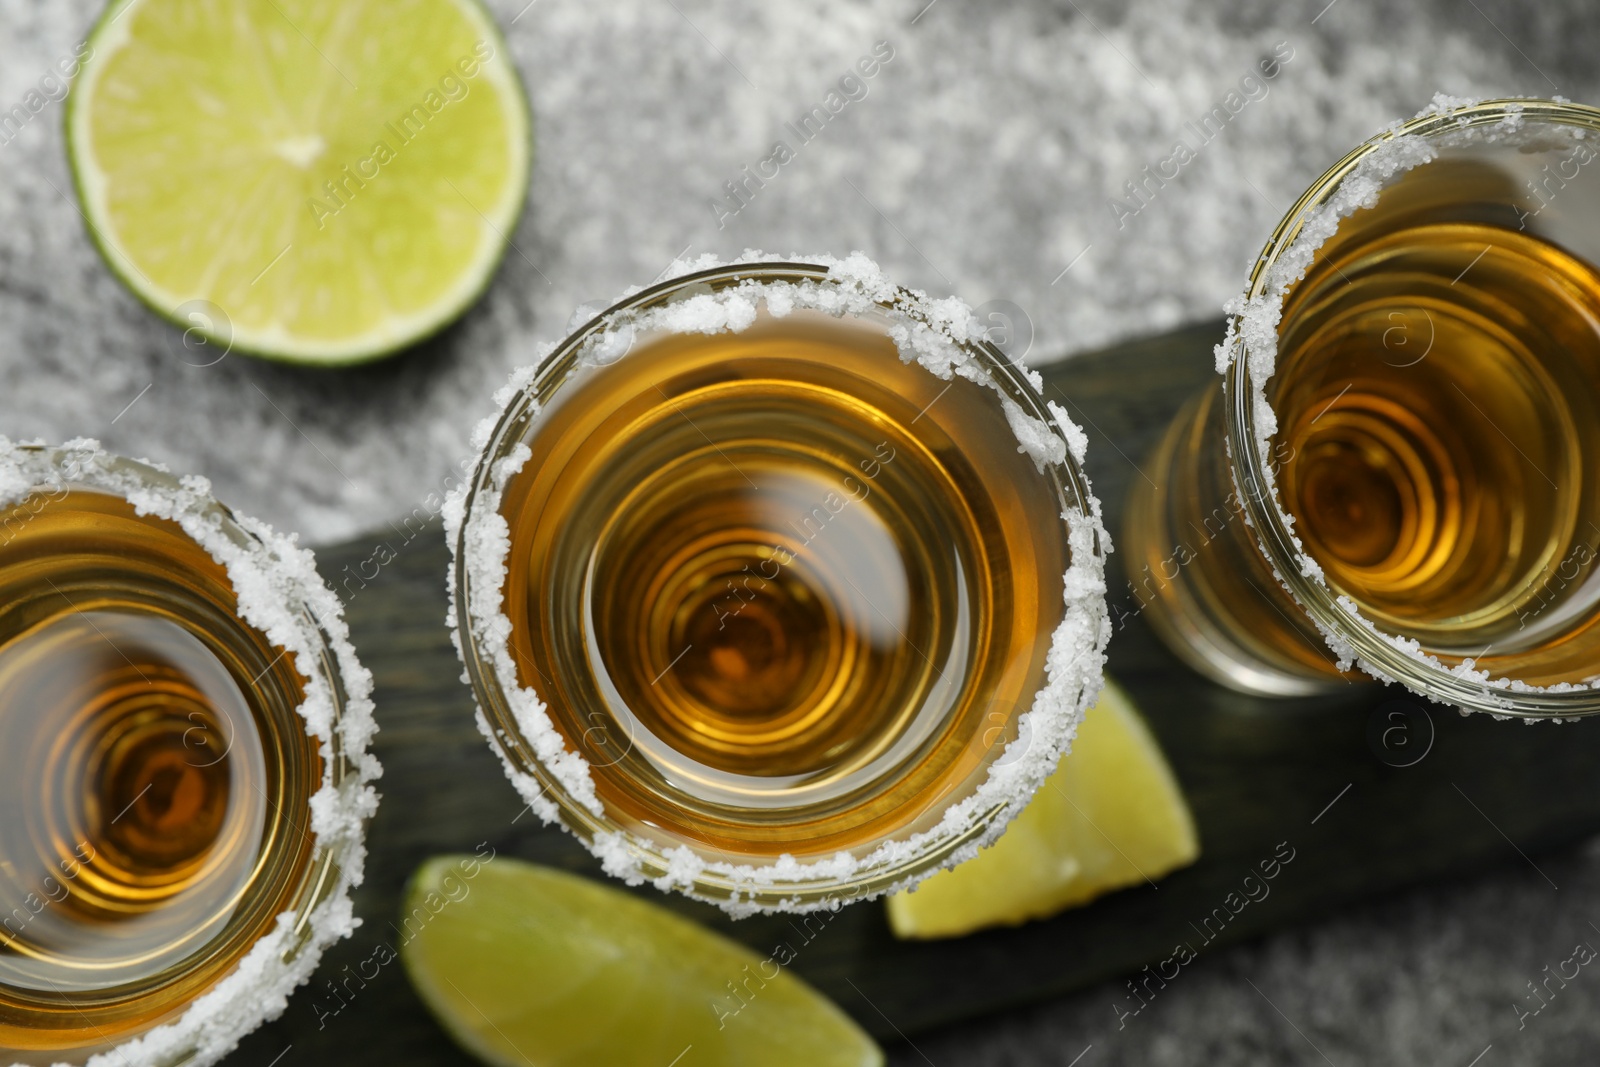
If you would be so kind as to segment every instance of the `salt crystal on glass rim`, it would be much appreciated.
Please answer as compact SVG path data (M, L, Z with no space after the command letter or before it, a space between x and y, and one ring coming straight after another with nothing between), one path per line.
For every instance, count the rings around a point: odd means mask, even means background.
M239 616L286 652L308 683L298 712L308 735L318 740L324 770L321 786L309 800L310 827L316 837L315 863L330 856L337 877L296 934L294 913L285 911L224 978L188 1006L179 1017L89 1057L84 1067L124 1067L182 1062L185 1067L209 1067L233 1050L247 1033L282 1013L293 990L308 981L327 946L350 935L360 922L354 915L350 891L362 881L365 856L363 829L379 799L371 784L382 772L369 746L376 729L370 673L359 663L349 639L340 601L317 572L313 554L263 522L223 509L211 496L208 480L198 476L172 477L162 465L114 456L93 439L77 438L55 449L36 443L16 444L0 436L0 507L14 507L37 486L68 482L124 497L138 513L173 521L225 569L237 597ZM319 667L328 652L337 664L342 700L338 699ZM334 776L335 757L343 757L347 770L336 783ZM224 514L245 537L230 537ZM63 477L57 458L70 462L69 476Z
M759 865L709 859L685 844L663 853L657 845L620 829L597 834L590 847L608 873L631 885L647 883L716 904L736 917L771 910L797 912L838 908L839 899L770 898L772 893L816 882L842 881L889 869L957 838L969 837L941 866L954 866L994 841L1023 808L1066 752L1085 711L1099 695L1109 632L1103 557L1112 549L1097 501L1080 471L1088 511L1065 510L1071 561L1064 578L1065 615L1052 636L1044 685L1019 720L1018 737L1006 746L972 794L951 805L934 828L880 844L865 856L844 852L805 861L786 854ZM634 335L653 332L713 334L742 331L755 322L761 305L777 319L803 308L839 317L886 313L901 357L946 382L958 376L1001 393L1007 419L1019 447L1041 469L1082 457L1087 438L1057 405L1047 407L1059 426L1053 429L1009 400L968 344L982 340L986 329L960 298L936 299L897 287L867 256L777 256L751 251L727 264L710 254L674 262L661 277L662 282L717 267L767 263L798 263L827 268L826 279L797 282L747 279L717 291L693 295L661 307L633 311L586 341L579 359L602 364L628 357ZM449 572L450 608L447 621L463 658L469 643L492 668L523 740L568 798L604 819L588 761L568 749L536 692L519 684L509 645L512 623L501 610L510 542L508 526L499 509L504 488L532 455L524 443L483 473L475 496L471 482L453 491L444 511L448 541L457 560ZM505 752L506 744L480 706L476 720L528 807L547 823L561 824L559 808L534 776L517 767ZM517 369L494 399L503 410L533 382L552 345L539 352L535 363ZM850 899L867 899L914 885L941 868L935 868ZM473 436L475 447L487 449L502 416L483 419ZM727 898L702 893L696 884L707 875L733 886ZM458 568L468 584L465 619L458 618ZM537 404L528 397L530 428L539 418ZM971 837L972 827L993 810L980 834ZM1037 392L1042 382L1036 372L1023 371ZM663 872L653 876L644 868L647 860ZM643 291L632 286L619 300Z

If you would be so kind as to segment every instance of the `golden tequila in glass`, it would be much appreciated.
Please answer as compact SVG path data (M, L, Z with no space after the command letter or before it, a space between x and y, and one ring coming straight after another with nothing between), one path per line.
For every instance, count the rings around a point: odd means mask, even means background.
M79 1061L165 1024L176 1024L138 1053L149 1062L189 1062L181 1017L288 916L304 928L312 908L340 887L350 842L320 840L311 823L310 796L327 786L360 803L363 778L335 737L315 737L301 716L314 670L328 711L350 712L339 668L354 666L318 637L313 660L274 641L242 617L236 575L262 579L275 550L223 509L162 472L85 447L57 450L3 446L6 482L26 486L0 510L0 811L0 1051L0 1063ZM239 551L226 567L177 520L196 518ZM302 928L278 952L308 967L323 939ZM322 632L306 604L284 603L283 618L301 617L306 635ZM283 578L285 595L302 576Z
M1191 558L1148 586L1151 622L1177 653L1220 681L1249 691L1286 695L1323 689L1353 662L1449 703L1510 714L1578 714L1600 709L1590 683L1600 676L1600 466L1600 228L1600 111L1570 104L1504 101L1439 108L1371 142L1338 165L1304 196L1269 244L1224 349L1232 361L1222 381L1186 407L1147 466L1153 484L1133 488L1127 537L1138 570L1183 544Z
M838 314L839 289L825 268L763 265L724 268L659 287L608 313L558 350L502 420L479 471L508 540L500 597L510 678L495 668L468 627L467 662L497 740L532 785L621 874L633 869L722 902L765 904L858 896L909 878L986 833L1009 801L997 787L938 829L946 814L1038 741L1040 761L1060 752L1046 727L1017 742L1023 714L1036 706L1061 628L1084 641L1077 664L1061 653L1062 690L1041 702L1039 716L1065 720L1099 672L1099 591L1066 587L1071 567L1099 573L1091 506L1064 439L1027 378L983 343L943 341L963 370L938 377L896 341L902 311L864 299L857 313ZM549 728L507 705L508 685L536 696ZM456 579L471 593L470 551L460 552ZM495 469L509 458L521 468L494 487ZM479 612L469 597L457 602L465 618Z

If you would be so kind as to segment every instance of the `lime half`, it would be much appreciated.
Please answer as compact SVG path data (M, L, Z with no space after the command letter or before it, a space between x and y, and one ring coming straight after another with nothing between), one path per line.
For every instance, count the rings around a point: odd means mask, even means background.
M525 197L531 154L530 121L525 95L500 32L477 0L233 0L117 0L102 14L68 104L67 142L82 209L93 237L115 273L151 308L210 342L212 354L233 349L302 364L354 363L394 352L449 324L483 291L507 246Z
M1051 915L1116 889L1145 884L1194 861L1200 853L1195 825L1180 788L1157 743L1125 692L1108 678L1099 701L1084 717L1069 754L996 844L956 868L931 877L914 891L893 895L887 903L891 926L898 936L908 938L954 937L994 925L1014 925Z
M787 969L804 943L780 945L764 957L636 896L573 875L504 858L485 863L462 855L432 858L414 873L406 898L400 954L417 992L450 1034L466 1049L495 1067L788 1067L874 1067L884 1062L878 1047L843 1012Z

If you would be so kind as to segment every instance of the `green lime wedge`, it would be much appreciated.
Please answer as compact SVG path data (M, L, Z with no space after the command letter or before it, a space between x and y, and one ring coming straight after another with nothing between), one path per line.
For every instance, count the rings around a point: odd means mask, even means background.
M477 0L249 0L114 0L93 30L67 112L67 142L80 203L91 234L114 272L150 307L210 344L209 356L234 350L306 365L366 361L402 349L454 320L482 292L506 249L525 197L531 154L530 119L525 95L500 32Z
M442 856L425 862L412 877L406 896L401 958L420 997L459 1044L494 1067L670 1067L867 1067L884 1063L880 1049L839 1008L787 970L795 949L784 947L766 958L634 895L566 873L500 857L486 863L467 856Z
M951 870L934 875L915 890L890 896L887 907L892 929L901 938L959 937L988 926L1016 925L1086 903L1112 890L1149 883L1196 860L1201 851L1195 823L1182 791L1157 742L1127 693L1108 676L1098 703L1087 712L1068 755L1000 839L989 848Z

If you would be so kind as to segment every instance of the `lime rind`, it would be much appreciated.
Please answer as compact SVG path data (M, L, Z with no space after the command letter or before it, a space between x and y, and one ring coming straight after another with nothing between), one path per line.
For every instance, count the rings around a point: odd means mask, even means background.
M92 101L111 59L128 44L140 9L159 0L112 0L86 40L90 50L66 103L64 123L69 164L87 232L115 277L156 315L207 343L210 351L233 352L285 363L334 367L356 365L392 355L444 330L484 294L512 245L512 236L522 216L533 156L533 121L527 93L500 30L481 0L449 0L449 5L493 51L495 62L484 62L479 72L506 110L507 138L501 143L508 157L499 199L480 205L461 194L474 224L482 226L480 251L438 295L416 310L388 313L376 329L339 340L300 336L277 325L260 328L235 322L211 293L195 288L180 290L155 282L128 251L110 223L107 176L98 164L84 101Z

